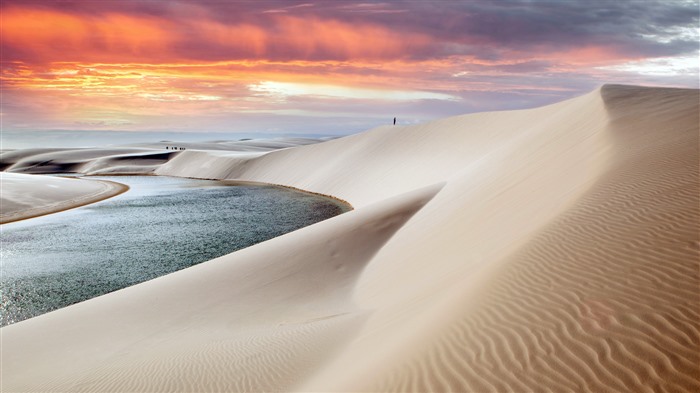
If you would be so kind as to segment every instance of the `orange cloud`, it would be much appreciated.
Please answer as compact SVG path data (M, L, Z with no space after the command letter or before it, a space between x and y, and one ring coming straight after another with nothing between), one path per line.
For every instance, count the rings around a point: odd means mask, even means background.
M214 22L204 19L189 21L188 28L206 40L205 46L232 49L237 53L246 53L252 58L258 58L266 55L269 38L267 33L263 28L250 24L228 25L220 23Z
M429 37L413 33L395 32L383 27L367 24L352 24L335 20L303 19L296 17L280 16L276 18L278 32L277 37L280 41L279 49L289 48L301 54L300 58L309 59L367 60L372 59L392 60L406 58L416 50L429 47L433 41Z
M78 16L67 13L38 9L18 7L7 7L3 9L1 29L2 37L2 45L13 49L5 57L18 57L12 60L38 61L93 60L120 58L164 58L168 56L170 47L177 37L171 32L176 31L174 24L162 19L111 13L92 16Z
M6 54L13 60L32 62L78 61L83 62L117 62L134 61L154 63L189 60L205 61L255 59L280 60L316 60L391 59L408 57L417 48L430 48L430 38L419 34L395 32L382 26L367 24L354 24L337 20L277 15L270 16L263 25L244 23L227 24L213 20L202 14L185 19L176 20L160 17L124 14L111 12L85 15L46 9L13 6L3 8L2 21L2 45L11 50Z

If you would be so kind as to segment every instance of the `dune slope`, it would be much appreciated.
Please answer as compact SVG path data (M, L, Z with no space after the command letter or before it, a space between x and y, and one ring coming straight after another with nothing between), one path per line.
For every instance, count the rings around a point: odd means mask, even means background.
M532 110L467 115L410 127L383 127L345 138L253 156L186 150L154 169L156 174L269 182L330 195L352 202L355 211L192 268L1 329L3 390L297 391L696 391L700 390L700 281L697 268L700 259L699 110L699 90L606 86L582 97Z
M523 243L504 256L499 256L516 237L504 242L506 234L525 220L531 224L556 207L554 202L547 210L528 214L536 205L572 180L559 177L550 178L550 186L540 189L550 195L532 194L538 190L508 187L506 203L485 210L491 217L475 220L473 208L488 195L461 206L462 217L449 217L432 227L440 205L466 200L463 196L441 202L450 185L413 219L424 220L423 233L403 231L377 257L410 266L417 280L381 305L386 317L375 316L376 338L368 334L354 343L357 347L320 375L309 387L323 387L342 379L351 390L394 391L528 391L546 388L553 391L697 391L700 387L700 347L698 222L699 217L697 92L665 91L612 87L600 92L607 123L601 130L606 162L584 189L568 206L537 229L528 230ZM371 304L386 295L379 280L399 267L378 266L376 275L368 273L358 285L357 297ZM349 364L397 329L405 334L383 353L377 353L353 374L339 365ZM439 228L456 236L438 247L423 247L424 254L409 254L397 246L424 239ZM428 249L441 253L461 238L463 250L441 254L442 261L454 258L449 266L427 268ZM554 170L550 165L571 163L573 157L583 161L588 156L569 153L563 163L551 162L539 171ZM498 217L496 210L509 215L491 234L488 229ZM437 270L434 286L416 291ZM584 175L565 169L560 176L576 176L582 182ZM463 227L466 222L479 223L472 231ZM490 251L487 246L495 238L500 243ZM425 299L425 305L416 306L414 299ZM535 177L521 180L531 185Z

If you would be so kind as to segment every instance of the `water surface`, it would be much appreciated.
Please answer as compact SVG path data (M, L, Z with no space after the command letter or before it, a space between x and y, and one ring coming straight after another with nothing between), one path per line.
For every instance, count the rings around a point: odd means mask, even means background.
M279 187L249 184L232 186L224 182L148 176L119 177L98 177L126 184L132 188L128 192L102 202L63 212L0 226L1 239L0 256L0 326L4 326L212 259L337 215L348 210L347 206L332 199Z

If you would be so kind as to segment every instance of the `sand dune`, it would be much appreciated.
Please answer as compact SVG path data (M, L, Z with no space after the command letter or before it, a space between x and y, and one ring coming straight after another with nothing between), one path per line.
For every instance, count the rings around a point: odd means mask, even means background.
M50 150L46 152L41 149L22 150L4 153L0 157L0 161L6 167L5 171L9 172L43 174L50 173L57 173L80 172L80 169L87 163L106 157L131 155L140 156L154 152L152 150L128 148L82 148L80 149L70 149Z
M698 90L607 86L579 98L532 110L467 115L409 127L383 127L337 140L254 155L187 150L152 168L155 174L268 182L330 195L352 202L354 211L215 260L164 277L3 328L3 390L148 391L572 391L700 391L700 199Z
M79 173L93 175L127 174L132 175L148 175L153 173L157 168L185 150L205 150L211 152L220 151L240 156L255 157L271 151L319 143L325 139L289 137L265 140L217 141L196 143L192 142L178 142L168 141L102 148L42 148L7 151L0 153L0 170L17 173L47 174L52 173Z
M87 180L0 172L0 186L2 190L0 194L0 224L48 214L99 201L119 194L127 190L128 186L107 181Z

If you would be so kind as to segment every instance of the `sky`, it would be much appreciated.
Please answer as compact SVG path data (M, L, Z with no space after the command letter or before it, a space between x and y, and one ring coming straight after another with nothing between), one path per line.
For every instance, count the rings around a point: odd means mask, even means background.
M64 1L0 0L1 98L0 119L3 131L19 132L34 130L153 131L342 135L357 132L398 119L398 124L411 124L454 115L484 111L531 108L584 94L605 83L699 88L700 7L697 1L594 1L476 1L340 1L261 0L257 1L108 1Z

